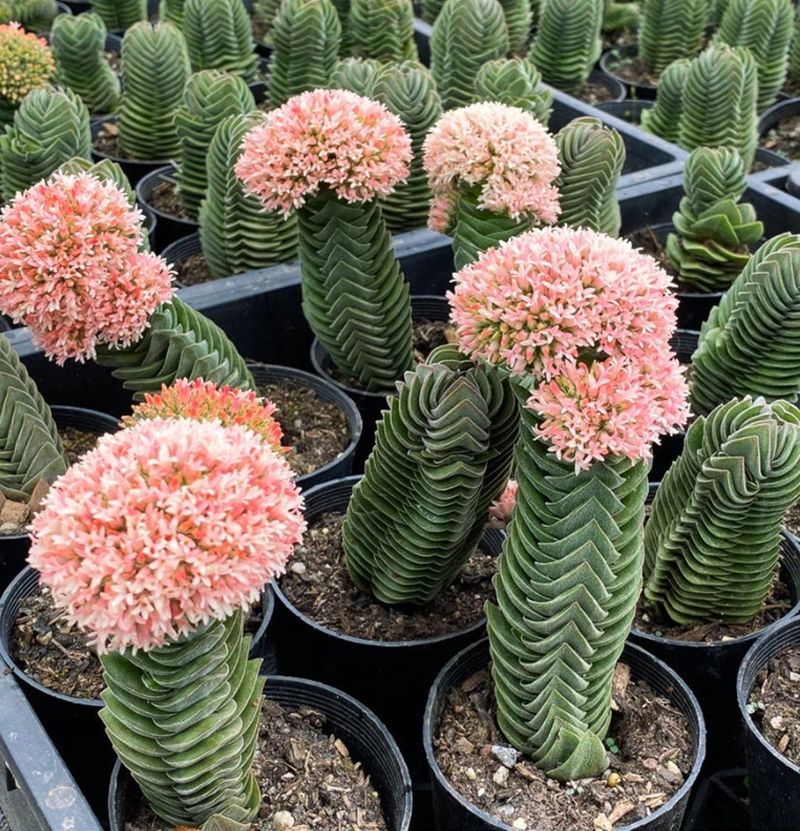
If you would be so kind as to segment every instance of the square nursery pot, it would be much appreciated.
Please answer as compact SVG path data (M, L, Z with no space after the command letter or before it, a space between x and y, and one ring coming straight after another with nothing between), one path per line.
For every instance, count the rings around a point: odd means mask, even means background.
M751 176L751 181L759 184L770 195L784 204L792 210L800 211L800 162L795 162L790 164L765 170Z
M671 229L672 217L684 195L682 172L657 181L647 182L623 189L618 194L622 219L621 237L648 228L652 229L656 236L663 239ZM754 206L758 219L764 223L764 237L767 239L784 232L800 233L800 201L779 192L776 188L766 185L756 176L750 176L748 187L741 200ZM698 330L722 296L723 292L694 292L676 291L679 300L678 325L681 329ZM771 172L778 176L780 169Z

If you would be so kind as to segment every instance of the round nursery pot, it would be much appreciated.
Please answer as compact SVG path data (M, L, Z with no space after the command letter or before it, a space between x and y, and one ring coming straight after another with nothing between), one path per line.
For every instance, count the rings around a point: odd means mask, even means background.
M737 680L737 695L739 711L744 725L749 785L750 811L753 831L795 831L798 827L798 817L800 813L800 767L781 754L765 737L755 723L748 707L749 698L761 670L767 666L768 662L783 650L800 644L800 618L781 621L781 623L762 635L748 651L739 670Z
M758 129L759 137L763 139L769 131L775 127L783 120L793 116L800 116L800 98L792 98L787 100L779 101L764 111L759 120L758 125ZM775 153L783 159L790 162L796 160L789 155L782 153ZM797 149L799 155L800 153L800 144Z
M435 757L433 743L450 692L470 676L486 668L490 661L488 637L468 647L451 659L438 675L430 691L424 717L424 744L426 760L431 776L434 812L438 831L490 831L513 831L512 827L493 817L458 792L445 777ZM631 668L631 678L646 681L656 693L668 699L687 720L693 741L694 759L691 771L681 786L668 801L649 816L628 825L614 826L615 831L679 831L691 792L704 761L706 733L702 712L693 694L681 678L660 660L639 647L626 643L621 659ZM575 828L574 831L595 831L590 828Z
M174 266L178 266L184 263L192 257L203 254L199 233L192 233L167 245L160 250L161 257ZM176 285L180 287L186 287L187 284L177 278Z
M12 646L12 636L20 605L24 599L33 593L39 584L39 573L27 566L9 585L0 599L0 663L4 662L13 673L62 756L96 811L105 802L106 790L104 785L105 775L98 776L98 769L102 767L109 773L115 758L98 715L103 703L100 699L90 699L62 694L45 686L23 670L14 657ZM274 646L267 638L267 630L272 620L274 609L274 596L269 588L262 594L262 617L254 634L250 652L251 657L262 657L264 670L274 672L276 668Z
M600 59L599 65L602 72L622 85L626 90L629 97L635 99L652 101L656 98L657 86L627 80L619 75L619 69L622 64L638 57L638 44L630 44L604 52Z
M157 219L155 238L155 250L159 252L164 250L166 246L190 234L196 233L199 226L197 221L166 212L155 204L153 200L153 192L160 185L174 183L177 171L175 165L169 164L143 175L136 185L136 196L139 203L147 208Z
M264 81L255 81L248 85L251 92L255 100L256 105L258 106L262 104L267 100L268 90L268 84Z
M780 154L761 147L757 147L755 152L754 161L759 170L786 166L790 164L789 160Z
M596 105L597 108L615 117L637 126L641 124L642 113L652 107L654 103L652 100L639 100L631 98L627 98L622 101L602 102Z
M709 643L705 642L676 640L632 628L630 639L667 663L689 684L701 705L707 722L709 741L708 745L709 758L720 767L733 767L742 754L743 738L736 700L736 675L744 656L759 637L765 637L779 628L783 620L795 618L800 610L800 545L793 535L783 531L781 544L782 570L790 588L792 606L785 616L760 630L744 636Z
M310 388L317 394L318 398L335 405L345 415L350 436L349 444L333 459L310 473L298 476L297 483L305 491L322 483L348 476L351 472L356 448L360 439L362 428L361 415L353 401L331 382L317 375L293 368L255 363L248 363L249 368L258 386L288 381Z
M421 770L424 764L420 733L425 702L430 685L442 665L461 649L484 635L485 617L461 629L447 634L407 641L372 640L343 634L318 623L291 603L276 580L276 633L280 671L315 679L343 689L365 703L385 722L400 745L413 773ZM322 514L346 509L353 488L360 477L350 477L315 487L305 494L305 517L309 525ZM484 536L483 547L489 554L499 554L504 537L503 532L489 529Z
M589 74L588 83L592 84L596 84L606 89L610 95L610 101L621 101L625 99L627 94L627 90L624 84L603 72L598 70L594 70Z
M128 178L131 185L135 187L138 182L147 174L157 169L168 165L170 160L164 159L140 160L117 156L98 149L95 143L98 136L104 129L104 125L109 124L115 125L117 121L117 116L92 119L91 123L92 141L93 139L92 156L95 161L106 159L118 163Z
M310 708L321 714L326 721L322 729L346 744L353 760L362 765L379 795L388 831L409 831L412 809L411 783L407 767L394 740L386 728L371 711L362 704L340 690L307 679L279 676L268 677L264 692L265 698L288 708ZM118 762L114 769L108 794L108 810L111 831L124 831L127 819L140 796L138 788L129 773ZM298 781L302 790L302 774L298 774Z
M58 427L74 427L92 432L100 433L117 431L119 424L117 419L104 413L81 408L62 406L52 406L51 411ZM0 536L0 592L4 591L11 581L24 568L30 544L29 538L27 533Z
M317 374L333 383L355 402L362 416L363 422L362 439L356 455L356 465L361 466L373 447L376 424L382 412L387 406L387 393L370 391L354 387L339 381L333 375L333 362L331 356L318 339L313 339L310 355L311 362ZM412 318L415 323L423 320L448 321L450 312L449 305L444 297L429 295L416 295L411 297Z

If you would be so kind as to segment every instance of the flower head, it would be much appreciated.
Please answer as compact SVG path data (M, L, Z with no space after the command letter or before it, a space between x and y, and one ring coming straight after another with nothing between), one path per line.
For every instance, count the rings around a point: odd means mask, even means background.
M253 390L232 389L229 385L219 387L200 378L190 381L182 377L171 386L163 385L160 393L147 393L143 402L134 406L131 415L123 418L123 425L127 427L134 426L138 421L157 418L187 418L199 421L217 421L224 426L241 425L251 430L276 451L283 452L281 441L283 434L280 424L272 417L277 407L270 401L260 401Z
M487 526L498 529L504 529L511 520L517 497L518 484L516 480L510 479L499 499L492 503L490 507Z
M462 352L505 367L535 389L527 403L542 418L537 432L558 456L583 468L607 454L643 458L659 434L672 431L687 420L686 383L668 342L675 327L676 300L670 291L670 278L652 258L633 249L628 242L583 229L547 228L520 235L487 252L456 275L456 288L449 296Z
M100 438L97 445L53 485L32 525L32 543L29 560L72 622L92 632L99 649L155 648L214 619L222 619L258 599L265 583L281 572L303 532L302 501L287 462L247 427L183 419L154 419Z
M429 224L434 230L445 231L450 219L444 211L449 196L452 207L456 193L464 191L476 194L479 207L516 219L527 218L546 223L556 221L560 211L557 191L553 183L560 171L557 146L551 135L532 115L517 107L490 102L475 104L445 113L431 130L424 143L424 165L433 195L435 211L430 215Z
M46 41L31 33L26 33L19 22L13 22L9 24L0 25L0 97L13 105L18 105L30 91L47 84L56 76L56 66L52 53Z
M124 194L112 182L99 180L88 173L75 175L57 174L17 195L0 213L0 310L17 322L29 326L36 340L42 344L48 355L62 365L68 357L79 360L94 357L98 344L121 348L139 340L155 308L172 295L170 268L159 256L138 251L143 215L130 207Z
M347 202L360 202L388 196L407 176L412 153L411 141L400 120L381 104L348 91L317 89L293 97L279 108L267 114L265 120L245 136L242 153L235 168L247 191L260 199L266 209L288 214L326 187Z

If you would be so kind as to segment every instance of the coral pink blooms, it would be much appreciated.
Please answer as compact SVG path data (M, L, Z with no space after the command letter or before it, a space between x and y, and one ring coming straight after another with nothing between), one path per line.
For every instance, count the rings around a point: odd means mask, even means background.
M267 114L264 122L253 129L244 138L243 151L234 169L248 192L258 197L267 210L280 211L287 215L325 188L329 188L340 198L349 202L362 202L389 195L398 183L406 179L412 154L411 141L400 120L381 104L348 91L317 89L293 97L279 108Z
M506 527L511 520L517 497L518 484L516 480L510 478L504 491L501 495L499 499L492 503L489 510L488 525L493 528L502 529Z
M163 385L159 394L147 393L143 402L134 407L131 415L122 419L124 426L133 426L138 420L160 418L188 418L201 421L219 421L223 426L240 425L251 430L275 450L283 452L281 441L283 434L280 424L272 417L277 407L270 401L260 401L252 390L248 391L233 389L229 386L218 387L213 383L198 379L193 380L179 379L170 387Z
M448 295L463 352L506 367L533 389L527 405L542 418L536 430L558 456L582 469L610 454L639 458L649 456L651 443L661 434L673 431L687 421L686 382L668 343L675 326L676 301L670 290L670 278L652 258L633 249L628 242L583 229L547 228L520 235L487 252L456 275L456 289Z
M142 335L155 308L172 295L171 272L165 262L154 254L138 252L143 215L130 207L124 194L112 183L100 181L89 174L71 175L56 174L49 181L42 181L15 197L0 213L0 310L18 323L26 324L51 358L61 365L69 358L80 360L94 357L97 344L123 348L137 341Z
M284 571L287 559L303 534L302 500L287 462L248 428L186 419L154 419L99 439L98 445L54 483L33 523L29 563L41 572L41 581L51 589L55 603L66 610L70 621L92 632L99 650L132 648L149 650L215 619L222 619L257 600L265 583Z
M424 164L433 196L429 226L438 231L447 231L450 225L456 195L460 193L475 194L480 208L516 219L526 218L545 223L554 223L560 212L558 193L553 183L560 171L557 147L553 138L533 116L519 108L497 103L478 103L445 113L429 132L424 144Z

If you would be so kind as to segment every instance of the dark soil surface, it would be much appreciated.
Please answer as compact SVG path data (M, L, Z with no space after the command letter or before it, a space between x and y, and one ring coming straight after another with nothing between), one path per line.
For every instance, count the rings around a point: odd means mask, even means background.
M189 218L184 209L181 199L177 182L173 179L164 178L155 185L150 193L148 200L150 206L167 215L185 221L189 221Z
M761 146L767 149L780 154L789 159L794 160L800 157L800 113L783 118L776 126L769 130L761 140Z
M798 502L787 512L784 518L784 525L787 530L796 536L800 535L800 502Z
M283 444L291 448L288 460L291 467L299 475L309 474L337 458L349 446L351 435L345 413L334 403L322 399L313 388L287 378L280 383L258 386L258 395L265 397L277 406L275 416L284 433Z
M93 145L96 150L108 156L119 158L124 158L119 143L119 136L115 123L104 124L95 136L93 140Z
M782 90L786 94L791 98L800 97L800 80L788 76Z
M691 734L686 719L669 701L658 695L643 681L631 681L628 666L618 663L614 686L614 710L606 744L609 748L609 769L599 777L563 784L549 778L510 747L497 726L494 693L488 668L471 676L450 693L434 742L437 762L452 785L473 804L519 831L605 831L643 819L670 799L692 769L693 755Z
M280 580L280 587L291 603L319 624L350 636L382 641L393 640L401 641L427 638L456 631L483 619L485 602L492 597L491 579L495 570L495 557L478 551L467 563L456 581L427 606L403 609L386 606L354 587L345 566L341 539L342 513L327 513L310 524L302 545L297 546L287 572Z
M599 103L613 100L613 96L610 90L602 84L588 81L577 94L578 98L591 105Z
M781 651L770 659L757 677L749 698L748 707L754 721L768 742L787 759L796 765L800 765L800 646L793 646Z
M59 427L58 432L65 450L70 465L74 464L87 452L93 449L96 444L100 434L92 431L83 430L72 426L66 427Z
M195 285L215 280L204 254L198 253L180 261L174 265L176 277L175 278L180 285L187 286Z
M613 65L609 65L609 69L619 78L627 83L643 86L656 87L658 84L658 76L651 72L644 60L638 56L634 58L623 59Z
M713 643L742 637L759 631L787 614L793 605L793 599L790 584L783 573L779 573L760 613L751 621L745 624L733 624L720 621L705 621L690 625L683 625L661 619L653 606L641 597L637 608L634 627L644 632L666 638L686 642Z
M299 831L385 831L387 827L382 811L379 796L360 764L352 759L345 742L328 733L324 716L311 708L287 709L265 698L254 766L254 771L262 793L262 807L251 831L274 831L279 828ZM162 831L164 825L157 820L141 799L132 819L125 823L125 831Z
M666 248L653 229L649 226L635 231L625 236L635 248L641 249L644 253L653 257L663 269L677 281L677 273L667 257Z

